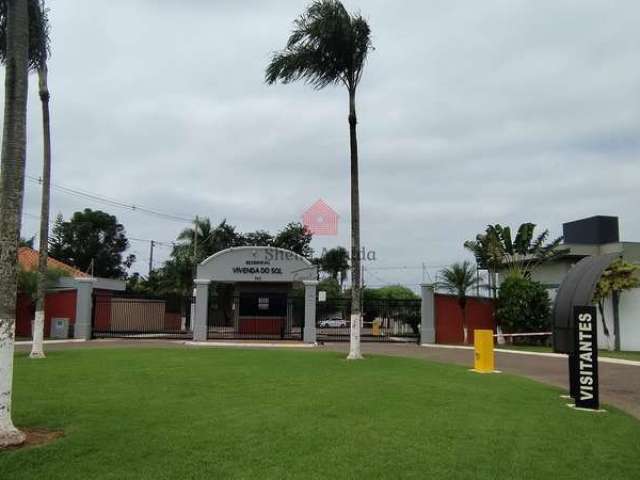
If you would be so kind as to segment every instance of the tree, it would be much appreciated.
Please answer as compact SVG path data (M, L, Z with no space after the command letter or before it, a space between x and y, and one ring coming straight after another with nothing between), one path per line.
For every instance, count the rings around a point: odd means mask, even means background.
M38 63L39 95L42 107L43 137L42 197L41 202L39 246L38 281L36 300L36 309L32 335L32 349L29 358L44 358L44 307L47 283L48 242L50 199L51 150L49 99L47 58L48 54L48 35L49 25L44 0L42 0L36 13L41 19L42 26L41 31L47 46L41 51L43 56Z
M547 331L550 327L550 302L548 294L544 286L540 283L516 273L508 276L502 283L499 290L496 312L497 323L508 333L535 332Z
M620 296L622 292L640 287L640 281L636 275L640 267L632 264L621 259L618 259L609 266L603 273L596 287L593 300L597 304L599 311L604 333L607 338L608 347L609 351L620 350L619 327L619 320L618 316ZM612 297L614 314L614 334L612 339L605 317L604 302L608 297Z
M20 237L18 245L20 247L27 247L33 249L34 247L35 240L35 236L33 236L28 239L26 239L22 237Z
M457 262L448 267L441 270L440 273L442 280L441 286L450 292L456 295L460 309L463 315L463 332L464 344L468 343L467 306L467 292L477 284L476 269L468 260L461 263Z
M63 262L70 264L83 271L91 271L94 276L110 278L121 278L126 276L126 271L135 261L135 255L122 256L129 246L124 226L117 222L116 217L105 212L97 210L86 209L81 212L75 212L69 221L64 221L60 216L55 220L52 239L50 243L50 255Z
M313 251L310 245L312 238L312 234L305 226L298 222L291 222L284 227L274 238L272 244L275 247L290 250L306 258L311 258L313 255Z
M497 238L503 255L502 266L511 272L520 272L524 277L529 277L536 267L543 263L550 261L568 250L559 248L563 238L559 237L547 242L550 232L546 229L534 237L536 225L532 223L523 223L518 229L515 239L512 239L510 226L504 227L498 224L488 227L487 231Z
M274 241L273 235L271 235L268 231L262 230L258 230L254 232L244 233L242 243L249 246L272 246Z
M39 285L39 278L40 274L39 270L34 271L30 270L25 270L19 266L18 273L18 278L17 283L19 292L26 295L32 302L37 302L37 298ZM58 280L62 277L69 276L69 273L63 270L52 268L47 268L45 275L45 289L49 289L55 286Z
M227 223L226 218L214 228L211 223L210 218L204 218L199 218L194 222L194 226L185 229L177 236L177 243L174 249L175 256L191 256L194 266L208 257L219 251L236 246L243 246L243 239L241 234L237 232L235 227Z
M493 229L488 227L484 234L478 234L475 241L466 241L463 246L473 253L479 268L487 270L488 274L488 288L493 298L497 298L497 283L496 274L502 265L504 257L504 251L500 242Z
M302 80L319 90L330 85L342 84L348 89L351 166L351 247L353 252L351 265L352 297L351 320L351 335L349 359L362 359L360 348L360 324L361 320L360 303L361 288L360 267L360 230L358 156L356 103L356 91L362 76L367 56L372 47L369 25L362 16L350 14L339 0L316 0L308 8L294 23L294 28L284 49L274 54L266 70L266 83L273 84L278 80L286 84L293 81Z
M5 65L5 106L0 171L0 286L0 368L0 448L23 443L26 436L14 426L11 416L11 406L17 289L17 252L24 191L24 177L26 146L26 124L29 56L29 12L27 0L9 0L0 3L0 17L6 28L0 35L0 54Z
M339 246L325 251L319 261L321 270L327 273L330 277L339 282L340 287L342 287L345 277L349 268L349 255L346 248Z
M489 273L489 287L495 299L497 289L496 272L500 270L504 270L528 277L540 264L548 262L568 251L560 248L562 237L558 237L548 242L549 232L547 228L535 237L534 234L536 225L529 222L521 224L514 239L512 239L511 228L497 224L488 226L483 234L477 234L475 241L466 241L463 246L473 253L480 268L486 269Z

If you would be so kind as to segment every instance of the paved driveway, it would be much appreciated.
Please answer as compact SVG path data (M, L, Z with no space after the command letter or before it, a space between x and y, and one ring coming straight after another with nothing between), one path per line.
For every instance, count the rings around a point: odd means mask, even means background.
M613 405L627 412L640 419L640 366L615 364L599 362L600 390L601 402ZM518 353L496 352L496 368L504 372L524 376L548 384L568 390L568 362L566 358L550 357ZM422 347L415 345L384 343L362 343L363 354L381 354L413 357L445 363L453 363L472 367L474 359L474 352L470 349L445 348L428 346ZM341 344L335 343L319 347L328 350L348 352L348 343Z

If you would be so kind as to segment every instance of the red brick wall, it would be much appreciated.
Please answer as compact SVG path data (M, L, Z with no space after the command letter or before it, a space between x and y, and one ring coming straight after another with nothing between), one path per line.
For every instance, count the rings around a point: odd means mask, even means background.
M47 292L45 299L45 318L44 335L48 338L50 331L52 318L68 318L70 327L75 323L76 303L76 290L65 290L63 291ZM16 311L16 336L21 337L32 337L31 324L35 314L35 305L27 295L22 294L18 294L18 299Z
M283 328L285 319L282 317L239 317L239 333L244 334L251 334L280 335Z
M17 297L16 314L16 337L31 337L31 323L34 317L35 311L35 306L31 299L27 295L19 293Z
M68 318L70 327L75 324L76 306L76 290L65 290L67 291L50 292L46 294L45 301L45 337L49 337L51 326L51 318Z
M435 294L435 317L436 343L443 344L462 344L464 339L463 326L463 315L456 296L451 295ZM490 329L495 331L494 306L490 299L478 298L467 298L467 321L469 332L469 343L473 345L473 329Z

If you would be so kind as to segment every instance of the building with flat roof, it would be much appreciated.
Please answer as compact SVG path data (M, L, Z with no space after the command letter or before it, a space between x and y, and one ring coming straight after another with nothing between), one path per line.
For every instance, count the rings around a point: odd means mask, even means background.
M566 252L554 259L536 268L532 275L533 279L539 281L554 293L573 265L583 258L590 256L617 253L625 260L632 263L640 263L640 242L620 241L618 217L610 216L594 216L587 218L568 222L563 224L563 242L561 246Z

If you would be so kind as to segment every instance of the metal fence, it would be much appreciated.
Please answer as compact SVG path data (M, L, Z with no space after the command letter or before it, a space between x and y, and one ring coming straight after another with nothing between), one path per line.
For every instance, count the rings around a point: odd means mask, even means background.
M191 298L186 298L177 296L162 298L120 294L116 295L94 294L93 303L92 331L94 337L122 337L146 339L153 338L191 338L191 333L188 328Z
M229 299L221 298L210 303L207 322L209 339L247 339L270 340L301 340L304 326L304 298L298 297L292 297L285 294L279 295L262 295L255 293L243 293L241 298L238 294Z
M364 300L362 308L363 318L361 326L361 341L390 342L417 342L419 338L419 329L421 309L421 300ZM317 337L319 341L348 341L351 333L350 319L351 311L351 301L348 297L339 299L330 299L325 302L318 302L316 316Z

